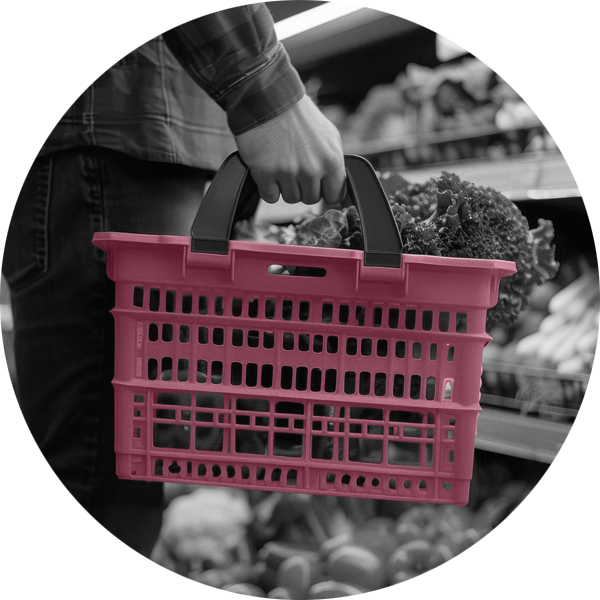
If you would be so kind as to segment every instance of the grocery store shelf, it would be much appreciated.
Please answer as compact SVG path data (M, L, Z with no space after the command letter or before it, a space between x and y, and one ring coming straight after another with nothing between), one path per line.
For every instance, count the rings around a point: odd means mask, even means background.
M478 419L477 432L475 443L476 449L488 451L549 464L553 461L565 440L570 430L570 424L552 422L505 411L483 407Z
M512 200L543 200L580 197L580 193L567 163L558 151L529 152L521 155L495 159L482 159L466 160L454 163L441 163L420 168L397 170L403 177L412 183L422 183L430 178L439 176L442 170L454 172L463 180L472 181L478 185L491 187L498 190Z

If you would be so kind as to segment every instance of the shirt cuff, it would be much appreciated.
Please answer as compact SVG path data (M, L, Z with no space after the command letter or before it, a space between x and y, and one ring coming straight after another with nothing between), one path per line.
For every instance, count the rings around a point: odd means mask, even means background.
M254 71L248 74L219 96L217 101L226 112L230 129L234 135L238 135L255 127L286 111L298 102L305 95L305 88L296 70L291 64L289 57L283 46L278 41L271 58Z

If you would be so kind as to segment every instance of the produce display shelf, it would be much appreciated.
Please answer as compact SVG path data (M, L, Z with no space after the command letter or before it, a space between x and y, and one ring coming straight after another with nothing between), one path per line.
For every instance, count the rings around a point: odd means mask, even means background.
M479 414L475 444L476 449L489 451L528 460L549 464L553 461L564 442L571 428L570 424L547 421L502 410L489 408L484 406ZM482 396L482 402L486 399Z
M559 151L553 150L527 153L520 155L494 159L474 159L451 163L438 163L412 169L398 169L398 173L412 183L422 183L430 178L439 176L442 170L456 172L463 180L475 182L478 186L487 186L501 191L505 196L514 201L531 201L581 197L578 187L566 162Z

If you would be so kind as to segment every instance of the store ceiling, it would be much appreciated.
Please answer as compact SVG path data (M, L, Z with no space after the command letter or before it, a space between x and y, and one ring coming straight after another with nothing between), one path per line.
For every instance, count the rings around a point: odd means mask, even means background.
M283 0L279 1L266 3L272 15L275 22L282 20L289 17L320 5L325 4L325 2L309 1L292 1Z
M422 28L414 23L393 15L368 8L359 8L357 11L284 40L283 43L297 69L309 69L329 58L393 38L397 38ZM276 22L326 3L306 1L293 2L281 1L267 3Z

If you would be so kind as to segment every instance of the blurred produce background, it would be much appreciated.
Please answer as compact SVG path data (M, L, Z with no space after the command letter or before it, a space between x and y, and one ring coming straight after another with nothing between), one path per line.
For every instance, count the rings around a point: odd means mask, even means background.
M460 63L427 67L412 63L393 82L377 85L370 90L362 102L351 112L347 112L342 105L334 104L323 107L324 112L337 124L346 147L370 151L388 146L395 148L392 155L388 159L388 165L399 167L485 157L495 158L527 152L556 149L555 144L532 111L513 89L485 65L475 58L464 58Z

